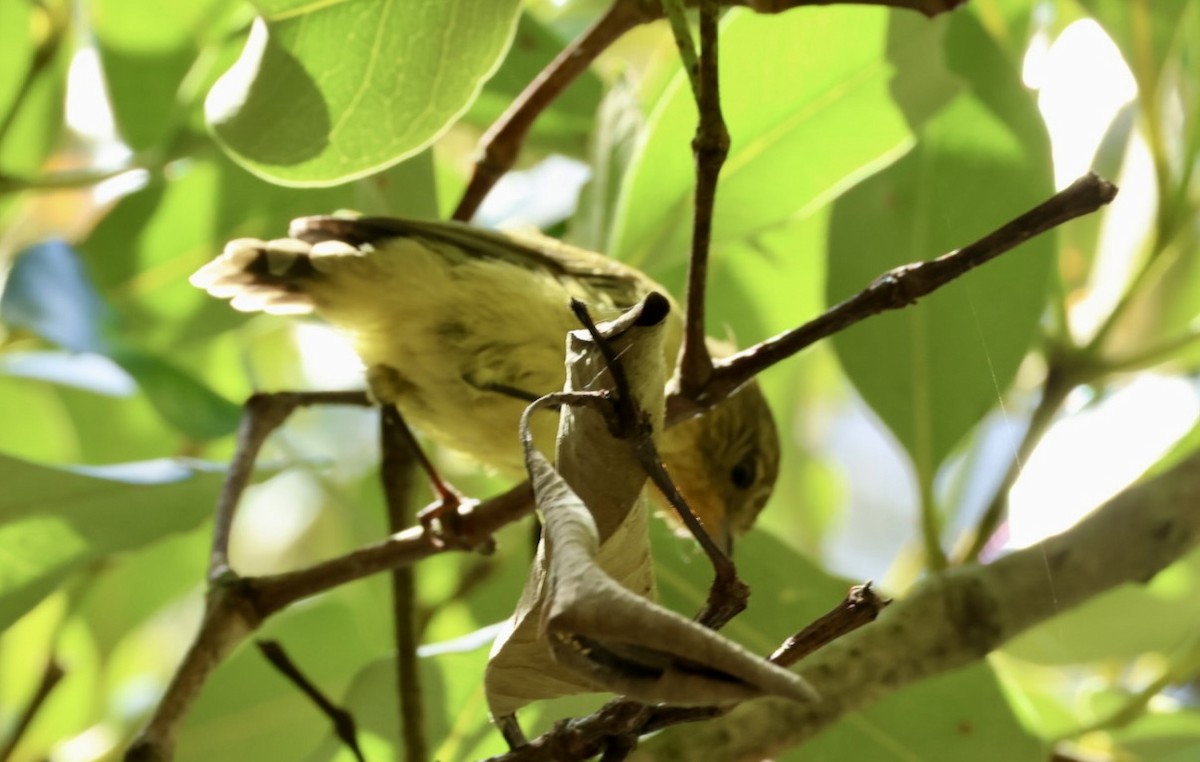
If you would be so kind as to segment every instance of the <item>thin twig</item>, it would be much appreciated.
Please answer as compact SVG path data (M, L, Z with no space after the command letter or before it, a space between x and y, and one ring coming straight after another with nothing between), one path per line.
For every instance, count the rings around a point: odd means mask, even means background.
M372 404L364 391L341 391L337 392L296 392L256 393L247 400L237 439L235 453L218 499L208 573L209 581L215 580L229 571L228 550L232 525L240 499L250 481L258 453L267 437L286 420L297 407L332 404L367 406Z
M791 666L831 642L875 620L885 607L891 604L893 600L878 595L869 582L851 587L843 601L799 632L786 640L768 659L779 666Z
M882 274L860 292L805 324L716 362L712 376L704 388L689 394L682 391L671 396L667 404L667 426L693 416L727 396L758 373L820 340L880 312L906 307L955 279L1026 241L1072 219L1092 212L1111 201L1118 191L1114 185L1090 172L1044 202L973 243L936 259L904 265Z
M12 756L25 733L44 705L53 690L65 675L65 671L51 653L46 663L37 687L14 724L8 739L0 748L0 762L7 762Z
M412 565L392 570L391 574L393 619L396 650L396 674L400 724L406 759L418 762L428 759L428 747L425 734L420 673L418 658L416 567ZM403 434L408 428L394 405L386 405L382 408L380 424L381 457L380 472L390 533L395 534L410 525L414 517L412 502L415 476L421 451L410 437Z
M277 641L259 640L255 643L269 663L307 697L332 723L335 734L347 748L351 750L358 762L366 762L357 740L356 724L351 714L346 710L336 705L310 680L303 673L288 656L283 648Z

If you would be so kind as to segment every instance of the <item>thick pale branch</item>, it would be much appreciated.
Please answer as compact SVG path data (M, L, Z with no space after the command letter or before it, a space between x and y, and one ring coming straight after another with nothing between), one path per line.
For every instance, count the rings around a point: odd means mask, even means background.
M717 362L709 383L701 390L688 394L684 390L668 399L667 425L692 416L723 399L758 373L820 340L878 313L906 307L973 269L1009 251L1024 242L1072 219L1092 212L1111 201L1116 196L1116 186L1090 172L1041 204L968 246L932 260L905 265L882 274L860 292L798 328L788 331Z
M824 699L811 705L771 700L748 702L721 719L680 733L666 732L649 743L634 757L642 760L704 758L721 759L758 759L807 740L843 716L907 685L975 662L1016 635L1120 584L1145 582L1200 543L1200 451L1161 474L1128 488L1068 531L985 566L962 567L932 579L887 609L875 624L845 636L801 663L801 670Z

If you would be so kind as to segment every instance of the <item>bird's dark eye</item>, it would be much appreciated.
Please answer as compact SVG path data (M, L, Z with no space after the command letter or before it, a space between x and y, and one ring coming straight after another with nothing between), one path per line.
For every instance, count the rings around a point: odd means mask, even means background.
M731 481L735 488L742 490L748 489L754 484L757 474L757 458L755 453L751 452L746 455L731 469L730 476Z

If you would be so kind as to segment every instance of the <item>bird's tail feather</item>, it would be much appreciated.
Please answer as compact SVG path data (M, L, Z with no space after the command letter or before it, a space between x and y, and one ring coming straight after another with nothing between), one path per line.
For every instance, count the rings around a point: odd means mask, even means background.
M311 313L315 305L310 291L312 284L320 280L325 269L323 257L351 255L358 253L355 247L343 241L325 241L314 244L295 238L278 239L269 241L245 238L229 241L221 255L201 268L188 281L217 298L231 299L233 308L247 312L260 311L275 314Z

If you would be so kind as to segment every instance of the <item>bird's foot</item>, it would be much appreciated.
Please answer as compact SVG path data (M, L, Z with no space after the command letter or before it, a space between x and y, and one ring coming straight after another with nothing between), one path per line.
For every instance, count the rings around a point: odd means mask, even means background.
M481 543L469 530L464 521L464 512L468 512L479 504L478 500L467 497L446 482L439 479L434 484L437 501L419 512L417 518L420 524L436 546L476 550L485 554L490 554L494 548L494 540L489 536Z

